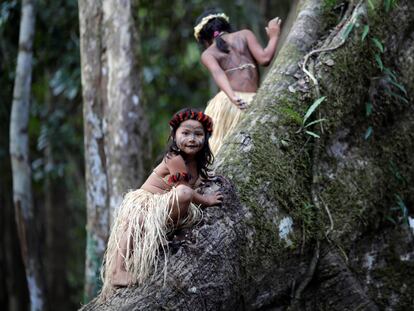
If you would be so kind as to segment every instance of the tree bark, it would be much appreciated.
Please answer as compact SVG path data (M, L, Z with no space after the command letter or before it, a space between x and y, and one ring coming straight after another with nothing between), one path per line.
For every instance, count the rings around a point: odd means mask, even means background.
M87 301L95 295L99 289L100 267L109 231L110 223L115 209L122 200L122 194L140 184L145 176L145 164L150 153L148 137L148 128L143 110L140 79L138 72L137 49L139 43L133 18L132 1L103 0L94 2L79 0L81 47L82 79L83 88L86 172L87 196L87 237L85 295Z
M39 250L39 241L35 223L35 211L32 199L31 170L29 157L28 126L31 86L32 64L32 49L35 24L34 1L24 0L22 3L22 12L19 35L19 48L13 96L13 100L10 125L10 152L12 165L13 183L13 197L15 209L15 214L23 259L25 266L27 282L30 295L30 306L31 310L43 310L45 304L44 287L44 283Z
M216 159L216 172L231 180L221 179L204 190L211 191L220 187L225 195L223 207L206 208L202 224L179 233L171 240L167 279L164 285L162 275L141 287L120 288L106 304L90 303L81 310L146 310L157 309L180 310L375 310L383 309L404 310L413 306L413 228L408 225L412 219L414 165L411 154L414 150L413 129L413 47L414 2L399 0L398 5L386 10L383 1L348 1L343 11L336 11L321 0L302 0L298 6L299 13L283 47L262 85L253 103L233 135L227 140ZM321 96L326 97L312 117L328 119L323 124L305 127L304 116L313 102ZM321 137L316 139L306 129Z

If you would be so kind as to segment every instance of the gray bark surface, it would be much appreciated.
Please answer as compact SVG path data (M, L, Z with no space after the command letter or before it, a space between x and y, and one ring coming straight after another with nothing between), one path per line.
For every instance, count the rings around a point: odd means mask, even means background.
M121 201L123 193L140 185L145 175L145 161L151 150L148 139L148 129L142 106L137 57L137 38L132 11L132 1L117 1L113 0L95 1L87 1L79 0L81 48L82 80L84 107L85 150L87 195L87 236L85 293L88 300L96 295L99 288L99 271L114 211Z
M36 229L35 218L36 212L33 205L32 195L31 174L31 163L29 157L29 146L28 127L30 107L33 48L33 40L35 28L35 1L23 0L22 5L19 35L19 48L14 87L12 108L10 124L10 151L12 167L13 187L13 198L15 210L15 215L20 243L21 252L25 266L27 283L30 297L30 310L43 310L45 304L44 289L44 283L39 250L39 237Z
M120 288L106 304L90 303L81 310L287 310L377 310L381 309L404 310L413 306L414 286L413 228L406 222L412 220L414 166L411 155L414 150L413 127L413 59L411 44L413 39L414 5L411 1L399 1L398 6L385 13L382 1L374 1L374 10L363 1L351 1L343 16L335 16L335 25L327 27L332 16L323 8L324 0L307 0L299 2L297 18L284 45L261 87L252 106L233 135L226 142L216 159L216 172L226 177L206 188L209 192L219 187L225 194L224 206L207 208L202 223L171 238L167 280L160 275L144 286ZM384 70L380 70L368 42L378 37L386 48L381 56L385 66L397 71L398 81L408 90L405 100L389 94L392 89ZM327 97L315 114L328 120L322 127L309 127L322 137L316 140L305 133L295 118L303 116L316 98L314 91ZM306 53L319 48L326 50L309 57L306 67L318 82L318 89L301 69ZM397 213L395 207L397 197L403 198L406 207L405 214ZM360 37L365 23L370 25L370 34L364 44ZM369 119L365 114L366 101L372 101L375 110ZM364 139L368 126L375 128L373 136ZM347 37L351 24L356 24Z

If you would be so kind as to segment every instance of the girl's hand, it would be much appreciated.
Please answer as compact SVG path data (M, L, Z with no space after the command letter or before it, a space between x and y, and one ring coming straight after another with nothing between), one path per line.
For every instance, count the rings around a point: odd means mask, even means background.
M281 21L282 20L278 17L276 17L268 22L268 26L265 29L267 34L269 38L278 37L280 33Z
M207 206L212 206L221 204L223 199L223 194L222 196L221 192L217 191L212 194L208 195L205 196L206 201L207 205L206 203Z
M239 109L243 110L247 108L247 104L248 105L246 101L241 98L237 96L235 96L231 98L232 103L236 105Z

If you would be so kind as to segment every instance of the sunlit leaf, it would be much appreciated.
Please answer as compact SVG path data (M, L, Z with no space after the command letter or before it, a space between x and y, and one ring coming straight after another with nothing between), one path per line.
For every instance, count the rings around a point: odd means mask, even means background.
M366 140L372 135L373 131L372 125L371 127L370 125L366 131L365 136L364 134L364 139Z
M388 68L384 67L384 71L393 81L397 81L397 78L394 72Z
M305 124L307 120L311 115L317 108L325 99L326 98L325 96L316 100L310 107L307 111L303 119L303 124Z
M393 223L395 225L397 225L396 221L392 218L389 216L384 217L389 221Z
M375 45L381 52L382 53L384 53L384 47L382 43L376 38L372 38L372 40Z
M388 12L390 8L390 3L391 5L390 0L384 0L385 11L386 10Z
M373 0L368 0L369 6L370 4L371 9L374 9L375 7L372 1Z
M362 32L361 40L364 41L369 32L370 28L369 25L364 25L363 34Z
M407 92L404 86L394 81L390 80L390 83L397 87L399 89L406 95L407 95Z
M366 115L367 117L371 115L372 113L373 107L372 103L368 102L366 104Z
M326 121L326 120L325 118L321 118L321 119L316 120L309 123L305 126L303 127L306 128L315 124L320 123Z
M375 54L375 59L381 71L383 71L384 68L382 60L379 54Z
M342 39L347 39L349 35L352 31L354 26L354 23L350 23L346 28L342 36L344 38Z
M391 91L387 90L385 90L386 93L395 98L405 103L405 104L409 104L409 101L404 97Z
M311 131L305 131L305 133L316 138L320 138L321 137L317 134Z

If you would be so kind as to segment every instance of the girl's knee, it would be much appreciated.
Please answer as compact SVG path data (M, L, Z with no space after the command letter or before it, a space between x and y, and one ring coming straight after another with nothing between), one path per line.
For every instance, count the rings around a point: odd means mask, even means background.
M191 201L193 197L193 189L185 185L178 185L177 188L177 193L179 201L184 202L191 202Z

